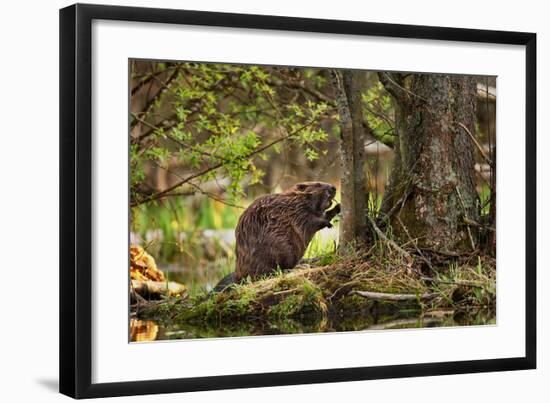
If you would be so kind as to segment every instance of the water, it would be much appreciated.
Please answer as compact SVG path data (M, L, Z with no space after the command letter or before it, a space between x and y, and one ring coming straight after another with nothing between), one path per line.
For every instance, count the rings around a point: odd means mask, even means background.
M290 320L256 323L246 322L218 325L207 325L183 323L162 323L150 320L131 319L131 341L145 342L149 341L206 338L291 334L318 333L367 330L374 331L417 328L448 327L482 325L496 325L496 316L494 311L488 310L477 310L466 312L457 312L450 310L438 310L422 313L415 311L398 311L391 315L382 315L377 317L357 315L348 315L344 318L336 317L329 317L322 320L303 321Z

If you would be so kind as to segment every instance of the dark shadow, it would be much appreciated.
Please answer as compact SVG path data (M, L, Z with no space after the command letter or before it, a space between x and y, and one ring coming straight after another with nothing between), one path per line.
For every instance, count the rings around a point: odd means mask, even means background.
M59 383L57 379L37 379L37 383L43 387L51 392L59 393Z

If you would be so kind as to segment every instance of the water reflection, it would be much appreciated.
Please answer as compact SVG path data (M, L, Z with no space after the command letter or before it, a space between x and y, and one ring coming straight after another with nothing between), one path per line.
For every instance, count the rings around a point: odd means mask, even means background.
M153 321L147 320L130 319L130 337L131 341L139 342L159 340L158 336L159 330L158 324Z
M299 321L291 319L264 323L257 323L245 322L217 324L189 323L158 323L154 321L131 319L130 323L131 331L131 341L144 341L182 339L226 337L265 335L335 332L344 331L381 330L436 327L467 326L496 324L496 312L489 310L463 311L459 312L439 310L425 313L405 311L386 316L372 317L361 315L348 316L344 318L332 317L325 318L321 321L316 320L310 321L306 319Z

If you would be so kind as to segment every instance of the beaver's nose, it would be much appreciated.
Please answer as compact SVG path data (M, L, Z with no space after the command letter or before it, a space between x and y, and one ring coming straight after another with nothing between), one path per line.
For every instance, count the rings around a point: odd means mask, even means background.
M335 195L336 193L336 188L335 186L331 186L330 190L332 195Z

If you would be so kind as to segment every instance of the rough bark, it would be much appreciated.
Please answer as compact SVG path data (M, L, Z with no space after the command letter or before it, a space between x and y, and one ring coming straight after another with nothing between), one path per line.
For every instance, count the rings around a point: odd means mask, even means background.
M379 73L380 80L395 99L398 146L389 188L383 203L382 218L387 218L392 227L394 235L404 241L417 240L419 246L431 248L440 251L452 251L471 250L477 246L476 226L467 226L464 221L479 222L479 201L475 186L474 153L474 144L463 126L475 134L476 81L473 77L465 76L416 74L405 79L401 76L385 73Z
M365 136L363 121L361 93L365 82L365 72L350 70L339 71L334 69L332 73L341 130L340 152L341 166L341 202L342 218L340 224L340 233L339 238L341 246L354 242L364 242L366 235L366 215L368 195L366 189L366 178L364 166L364 152Z

